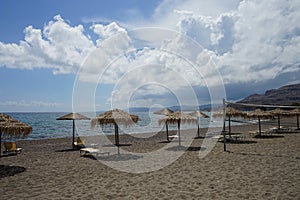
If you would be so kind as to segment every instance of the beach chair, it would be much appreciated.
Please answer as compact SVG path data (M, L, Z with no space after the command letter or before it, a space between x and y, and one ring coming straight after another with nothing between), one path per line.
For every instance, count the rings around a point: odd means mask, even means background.
M85 147L85 140L83 140L79 137L78 137L76 142L74 142L74 145L76 149L80 149Z
M109 156L109 152L100 151L99 149L91 148L81 148L80 150L80 154L81 158L83 156L95 156L93 157L97 156L107 154L105 155Z
M4 154L9 155L15 155L21 152L22 148L17 148L17 146L15 142L4 142L4 144L5 150L3 152Z

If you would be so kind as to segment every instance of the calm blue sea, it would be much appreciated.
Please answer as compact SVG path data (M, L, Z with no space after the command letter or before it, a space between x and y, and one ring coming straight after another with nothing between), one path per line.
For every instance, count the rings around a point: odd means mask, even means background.
M32 126L33 130L31 134L25 139L30 140L54 138L72 137L72 121L66 120L57 120L55 119L68 113L58 112L27 113L21 112L23 113L6 113L15 118ZM135 126L127 127L120 127L120 132L126 132L127 134L138 133L144 133L155 132L165 130L165 126L158 126L158 119L164 116L160 115L157 115L147 112L138 112L133 114L139 115L140 120ZM114 134L114 127L110 126L107 126L103 128L97 126L93 131L90 127L90 120L75 120L76 134L83 136L91 135L108 134ZM221 126L220 121L212 121L208 118L209 119L200 118L200 127L217 126ZM195 128L195 125L181 125L181 129ZM176 130L178 126L174 125L169 126L169 130ZM94 113L81 113L89 117L94 117ZM209 115L211 113L206 113Z

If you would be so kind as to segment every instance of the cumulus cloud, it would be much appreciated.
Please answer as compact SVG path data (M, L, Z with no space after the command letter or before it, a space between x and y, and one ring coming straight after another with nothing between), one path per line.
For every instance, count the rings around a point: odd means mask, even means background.
M234 24L234 43L232 47L232 50L217 58L219 65L225 68L223 73L226 81L232 80L234 82L255 81L265 79L270 79L274 78L280 74L288 72L299 71L300 58L295 56L300 54L300 48L296 49L299 45L299 40L300 34L299 30L300 26L296 21L300 20L300 15L298 11L300 4L295 1L283 1L273 0L268 2L256 1L246 1L241 3L235 12L237 17ZM289 55L285 54L289 51Z
M82 61L94 48L94 44L84 32L84 29L82 25L74 26L74 27L65 22L58 14L54 19L44 26L43 30L37 29L30 26L26 27L24 31L25 36L24 40L21 40L19 44L11 43L13 44L5 44L0 41L0 66L5 66L11 68L31 69L38 68L52 68L54 73L74 73L79 67Z
M195 9L187 7L185 3L181 4L173 5L174 11L178 16L178 20L177 26L181 32L191 37L209 51L217 64L221 73L225 83L234 83L256 81L276 78L279 74L299 71L300 58L297 56L300 52L299 45L300 27L298 22L300 15L297 11L299 8L299 2L295 1L284 1L274 0L265 2L253 0L251 1L241 1L236 8L233 7L225 12L221 12L215 16L209 15L204 11L197 12ZM183 8L189 10L181 10L177 8ZM188 1L192 4L196 1ZM222 6L222 2L218 5Z

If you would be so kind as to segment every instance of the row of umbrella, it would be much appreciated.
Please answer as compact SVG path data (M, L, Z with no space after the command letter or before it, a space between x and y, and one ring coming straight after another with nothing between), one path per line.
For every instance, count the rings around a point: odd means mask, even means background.
M104 126L110 124L114 124L115 136L115 143L118 147L120 145L119 138L119 125L122 125L126 127L138 122L139 116L131 114L119 109L115 109L106 112L97 116L91 120L91 127L94 128L97 126ZM179 143L180 145L180 123L191 123L198 124L198 138L199 136L199 117L203 117L208 118L208 116L200 111L196 111L192 113L188 114L183 113L178 111L174 112L167 108L154 112L154 114L161 114L166 116L159 120L159 124L165 124L167 131L167 140L169 140L168 133L168 124L178 124L178 129ZM73 120L73 143L74 145L75 129L75 125L74 120L87 120L91 118L89 118L77 113L70 113L61 117L57 118L57 120Z
M135 123L140 119L137 115L130 114L122 110L116 109L115 109L103 113L98 116L97 116L91 120L91 127L93 128L98 125L103 126L107 125L108 124L112 124L114 125L115 133L115 143L118 147L120 145L119 138L119 125L129 126ZM65 115L58 118L56 119L59 120L72 120L73 122L73 140L72 144L74 150L75 147L74 143L75 137L75 120L87 120L91 119L78 113L70 113Z
M229 122L228 128L229 136L231 133L231 126L230 122L232 117L240 117L252 119L257 119L258 121L259 129L259 133L261 136L261 120L264 119L273 119L276 117L278 120L278 129L280 129L280 117L283 116L297 116L297 129L299 129L299 121L300 109L298 108L295 109L290 111L289 110L285 110L278 108L275 109L270 111L266 111L259 109L246 113L228 106L226 109L226 117L228 117L228 124ZM217 112L213 115L216 117L221 117L223 116L223 112Z
M202 112L198 110L195 111L191 113L187 114L184 113L179 111L175 112L169 109L170 108L165 108L158 111L154 112L154 114L158 114L165 115L165 117L161 118L159 121L159 125L165 124L166 126L167 139L169 142L168 128L168 124L177 124L178 126L178 130L179 142L180 144L180 124L182 123L186 123L190 124L193 123L197 123L198 128L197 131L197 138L200 138L200 131L199 122L199 118L203 117L204 118L209 118L209 116ZM196 119L194 118L195 116L196 118Z
M290 111L283 110L278 108L274 110L269 112L258 109L254 111L247 113L238 110L231 107L226 107L226 116L228 117L229 125L229 135L231 132L231 128L230 121L231 117L257 118L259 126L259 132L261 135L261 119L267 119L274 118L275 115L278 119L278 128L280 128L280 116L297 116L297 127L299 130L299 122L300 108ZM115 129L115 144L119 147L119 135L118 131L119 129L119 125L129 126L137 122L140 118L136 115L130 114L122 110L114 109L115 110L108 111L96 117L91 120L91 127L93 128L98 125L103 126L109 124L113 124ZM166 124L167 139L168 141L168 124L177 124L178 128L179 144L180 144L180 123L198 124L198 129L197 133L199 138L199 118L201 117L208 118L209 116L199 111L197 111L187 114L179 111L175 112L167 108L160 110L153 113L158 114L166 115L163 118L159 119L159 124ZM1 139L7 137L26 137L32 131L32 127L13 118L5 114L0 113L0 145L1 143ZM75 124L74 120L87 120L91 119L87 117L78 113L70 113L56 119L59 120L73 120L73 140L72 144L74 149L75 128ZM218 112L213 115L216 116L223 116L223 112ZM1 144L0 146L0 153L1 151Z

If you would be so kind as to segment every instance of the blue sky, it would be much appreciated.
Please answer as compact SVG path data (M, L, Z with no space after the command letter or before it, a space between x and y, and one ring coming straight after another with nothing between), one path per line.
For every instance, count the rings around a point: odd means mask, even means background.
M278 0L265 1L251 0L246 1L232 0L225 1L217 0L189 0L185 1L171 0L142 1L138 0L82 1L35 0L19 1L8 1L0 0L0 111L42 111L105 110L115 107L124 108L128 106L170 106L177 102L183 105L206 104L219 100L219 97L224 96L231 100L238 100L253 93L262 93L266 90L288 84L299 83L300 67L300 26L299 1L295 0L286 1ZM223 87L227 93L219 93ZM208 91L215 94L208 95Z

